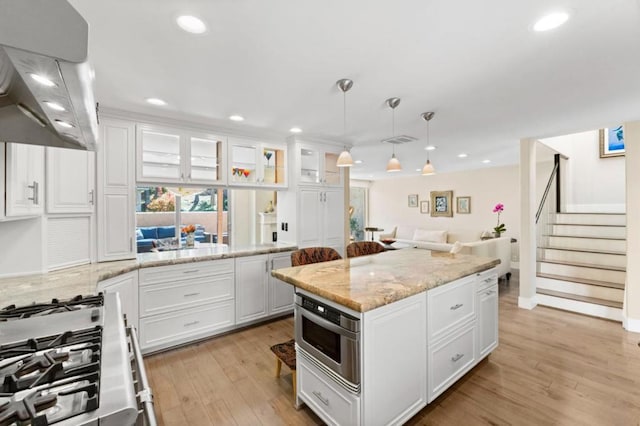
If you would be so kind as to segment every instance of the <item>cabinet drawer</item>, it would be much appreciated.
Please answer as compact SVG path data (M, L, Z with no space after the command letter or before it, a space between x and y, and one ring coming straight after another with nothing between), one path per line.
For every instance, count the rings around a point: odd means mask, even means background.
M498 277L497 270L493 268L486 271L481 272L476 275L477 289L479 291L483 290L488 287L495 285L497 285L498 281Z
M476 335L476 325L474 323L453 334L450 339L446 339L438 344L429 348L429 359L428 363L429 367L429 402L431 402L473 366L476 362L474 351Z
M312 410L328 424L333 425L354 425L359 424L359 397L350 393L341 387L325 374L315 367L302 356L298 356L297 370L297 376L299 397L312 408Z
M161 349L211 335L217 330L226 329L234 325L234 302L231 300L184 310L149 317L140 319L140 341L143 352Z
M456 328L469 320L474 318L475 314L475 276L470 276L428 291L428 339L430 342L443 336L448 332Z
M143 317L166 312L234 298L234 274L221 275L149 285L140 288L140 316Z
M184 264L142 268L139 273L139 285L142 286L164 282L177 281L214 275L225 274L234 272L234 263L233 259L223 259L221 260L198 262L193 262Z

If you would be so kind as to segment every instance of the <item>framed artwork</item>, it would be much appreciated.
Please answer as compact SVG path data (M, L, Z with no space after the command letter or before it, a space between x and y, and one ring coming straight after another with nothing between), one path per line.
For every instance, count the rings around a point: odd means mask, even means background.
M431 191L430 195L431 199L431 217L453 217L452 202L452 197L453 191Z
M408 197L408 207L418 207L418 194L409 194Z
M470 201L471 197L469 196L462 196L460 197L456 197L456 213L459 214L469 214L470 212Z
M420 213L427 214L429 213L429 201L423 200L425 201L420 201Z
M619 156L623 156L625 154L625 150L623 130L623 126L621 124L619 127L600 129L599 134L599 144L600 158Z

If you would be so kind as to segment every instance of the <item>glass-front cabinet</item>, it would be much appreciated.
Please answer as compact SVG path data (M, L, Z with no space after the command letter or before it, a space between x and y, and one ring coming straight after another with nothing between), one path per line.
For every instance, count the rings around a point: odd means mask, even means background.
M287 149L286 145L274 144L249 140L247 139L229 138L228 146L229 158L228 165L229 185L246 186L287 187L286 165Z
M145 125L138 125L136 142L137 150L137 164L136 173L138 182L164 182L188 184L193 183L200 183L219 184L224 183L221 163L222 157L223 138L212 135L194 133L182 130Z
M314 145L296 144L297 154L297 163L298 183L303 184L330 186L342 186L342 175L340 169L336 165L339 154L334 152L329 151Z

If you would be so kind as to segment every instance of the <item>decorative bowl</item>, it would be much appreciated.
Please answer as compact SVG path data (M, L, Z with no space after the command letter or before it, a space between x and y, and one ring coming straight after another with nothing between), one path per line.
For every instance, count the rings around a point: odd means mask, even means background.
M392 244L396 241L395 239L385 238L386 239L381 239L380 242L381 242L388 245Z

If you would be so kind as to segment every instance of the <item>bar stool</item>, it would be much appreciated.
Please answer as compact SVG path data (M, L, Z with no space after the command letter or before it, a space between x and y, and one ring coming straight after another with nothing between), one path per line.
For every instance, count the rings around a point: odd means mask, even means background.
M288 341L271 346L271 351L276 355L276 377L279 377L281 372L282 363L286 364L291 371L292 376L293 396L295 401L297 387L296 370L296 363L295 340L292 339Z

